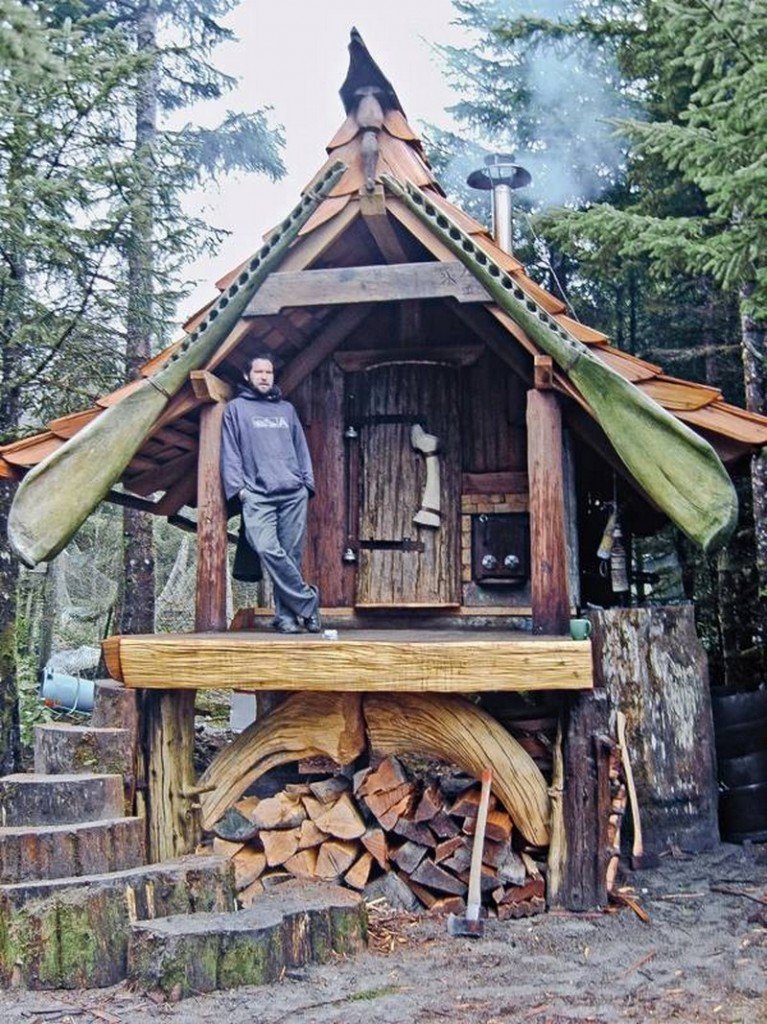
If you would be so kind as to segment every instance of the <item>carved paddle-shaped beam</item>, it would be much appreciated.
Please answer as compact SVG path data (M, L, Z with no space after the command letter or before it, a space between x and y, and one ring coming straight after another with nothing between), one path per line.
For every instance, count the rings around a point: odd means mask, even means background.
M23 563L31 567L58 554L122 474L172 396L182 387L190 372L203 366L232 330L260 285L277 265L300 230L324 197L336 184L347 167L337 161L301 200L205 316L203 322L179 347L165 365L119 403L108 408L27 474L18 488L9 516L8 533L10 544Z
M645 492L684 533L708 552L728 542L737 520L737 499L732 483L714 449L701 437L591 353L587 346L575 339L453 221L410 182L406 188L389 175L381 175L386 188L397 197L448 246L474 274L497 304L519 324L539 347L556 361L585 399L619 457Z

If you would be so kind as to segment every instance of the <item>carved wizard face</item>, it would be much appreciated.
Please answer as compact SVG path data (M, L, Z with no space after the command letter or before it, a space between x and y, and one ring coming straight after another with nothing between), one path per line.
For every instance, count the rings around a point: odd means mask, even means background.
M266 395L272 389L274 382L274 368L272 363L267 359L255 359L252 363L249 370L245 376L253 388L261 394Z

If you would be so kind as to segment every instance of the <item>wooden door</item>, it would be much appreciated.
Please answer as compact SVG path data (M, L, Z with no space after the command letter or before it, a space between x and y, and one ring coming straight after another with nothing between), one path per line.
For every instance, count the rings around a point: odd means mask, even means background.
M460 422L458 369L446 365L399 363L373 367L362 375L363 385L360 401L360 481L359 560L356 603L360 606L402 607L460 605ZM413 446L413 428L417 423L427 435L438 438L439 504L438 527L417 524L413 519L422 507L428 472L427 457ZM420 516L435 521L435 515Z

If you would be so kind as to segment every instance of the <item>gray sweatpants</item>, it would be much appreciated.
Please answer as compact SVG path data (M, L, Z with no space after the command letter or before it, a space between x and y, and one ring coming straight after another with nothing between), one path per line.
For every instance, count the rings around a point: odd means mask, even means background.
M268 496L246 490L243 502L243 517L248 543L258 554L273 583L276 619L293 621L298 617L307 617L315 611L317 602L316 592L304 582L301 572L301 563L306 530L308 491L305 486L294 492Z

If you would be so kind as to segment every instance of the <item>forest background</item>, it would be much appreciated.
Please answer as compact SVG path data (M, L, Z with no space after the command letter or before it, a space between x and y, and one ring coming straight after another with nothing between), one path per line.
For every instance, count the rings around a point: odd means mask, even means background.
M490 152L512 152L533 175L533 188L516 196L515 250L538 280L569 303L576 317L606 332L620 348L663 365L667 372L718 387L728 400L765 413L767 340L767 6L757 0L550 0L532 5L511 0L453 0L456 18L471 42L465 47L433 45L455 92L452 131L422 125L427 150L448 193L486 222L489 211L465 186L465 177ZM0 443L13 440L119 386L169 340L189 263L218 244L221 234L186 209L183 196L235 169L277 178L284 172L278 111L229 112L215 129L182 122L180 114L199 100L223 97L234 82L215 69L215 46L230 36L221 21L237 0L74 0L64 3L0 1ZM103 506L56 561L33 572L22 571L8 549L4 530L14 485L0 479L0 772L18 768L31 724L43 711L36 695L40 674L53 652L96 646L105 633L189 628L193 618L194 549L189 536L132 510ZM634 548L634 575L650 574L656 582L635 588L634 600L694 600L715 683L747 688L763 681L767 624L767 457L759 455L740 484L741 516L736 538L719 554L706 559L673 530ZM243 592L232 596L235 605L253 600Z

